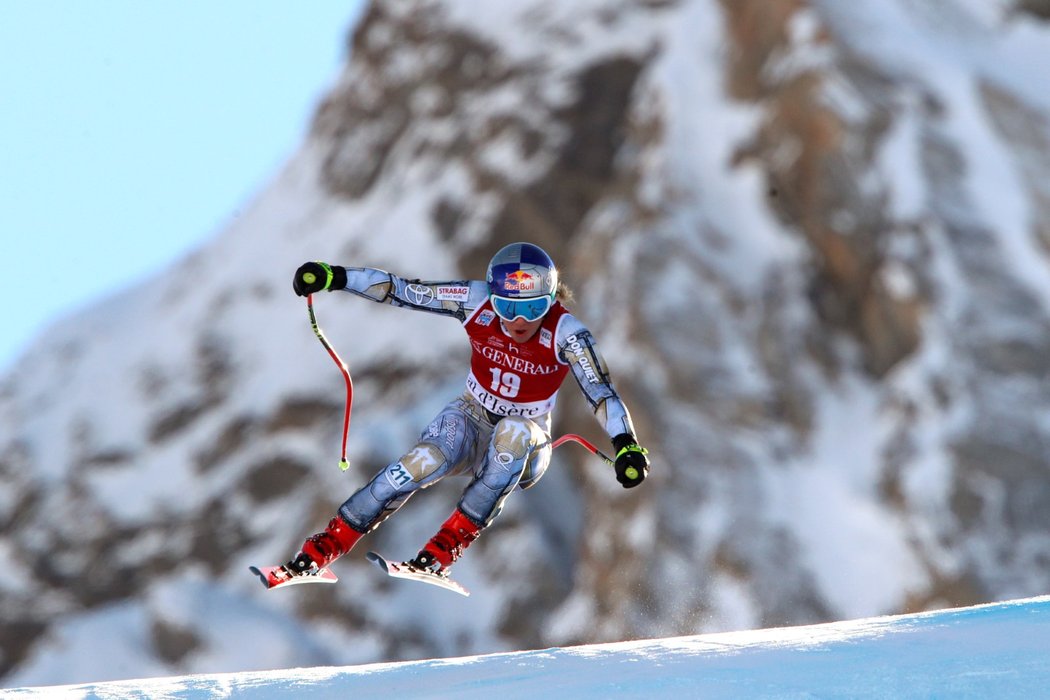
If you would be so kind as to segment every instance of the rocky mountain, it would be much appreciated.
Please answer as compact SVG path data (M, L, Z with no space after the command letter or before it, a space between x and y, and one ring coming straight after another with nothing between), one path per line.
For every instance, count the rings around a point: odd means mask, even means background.
M1050 48L1047 4L942 0L524 0L514 3L376 0L353 29L346 70L321 104L300 151L228 230L163 274L58 321L4 379L0 393L0 520L8 574L0 585L0 669L8 686L227 670L245 644L258 645L257 668L361 663L825 621L1035 595L1050 589L1050 315L1050 102L1041 69ZM372 472L398 457L463 381L468 347L456 323L335 294L318 296L318 319L351 368L356 388L348 473L337 468L344 386L289 286L293 270L309 258L372 266L427 279L480 277L493 250L523 238L549 249L576 291L575 313L595 332L655 465L644 488L624 492L601 463L572 447L561 448L541 485L511 498L506 511L457 567L457 577L475 591L469 600L384 579L356 554L338 563L339 585L265 593L246 566L286 559ZM413 554L450 511L464 483L451 479L414 498L366 544L394 556ZM554 430L603 437L570 383L563 392ZM118 655L94 659L92 639L117 639Z

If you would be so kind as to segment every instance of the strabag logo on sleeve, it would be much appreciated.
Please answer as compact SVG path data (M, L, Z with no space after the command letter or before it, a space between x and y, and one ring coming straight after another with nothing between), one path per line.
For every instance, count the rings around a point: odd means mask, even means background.
M464 302L468 300L469 296L469 287L461 285L451 285L449 286L437 286L436 291L437 299L443 301L451 301Z

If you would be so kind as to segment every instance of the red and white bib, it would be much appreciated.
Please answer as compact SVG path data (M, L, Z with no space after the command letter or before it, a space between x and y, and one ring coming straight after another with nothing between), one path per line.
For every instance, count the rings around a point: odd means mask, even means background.
M569 370L569 366L558 358L555 343L555 333L560 320L568 311L556 301L534 336L526 343L517 343L504 332L490 301L486 300L463 323L472 347L471 368L466 383L469 391L484 408L500 416L520 416L535 418L550 412L554 406L558 390Z

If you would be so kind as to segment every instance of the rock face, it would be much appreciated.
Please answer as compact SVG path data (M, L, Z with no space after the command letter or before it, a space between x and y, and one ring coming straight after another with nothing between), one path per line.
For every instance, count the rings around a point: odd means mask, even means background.
M956 0L930 7L901 0L650 0L489 3L374 1L354 30L347 69L322 103L301 150L232 227L163 276L60 321L5 379L0 397L0 513L9 575L0 586L0 670L11 685L313 664L367 662L831 620L1044 593L1050 585L1050 508L1050 322L1050 106L1039 71L1050 44L1044 3L1022 2L1013 8ZM600 464L565 447L540 486L510 499L507 510L456 568L475 596L459 602L378 577L357 555L339 563L339 586L264 594L245 567L287 558L376 469L396 458L463 381L467 345L454 323L333 294L316 300L321 323L350 364L356 386L349 473L335 469L343 395L341 378L315 340L288 280L303 259L325 259L431 279L477 277L496 248L524 238L549 249L576 290L575 312L596 333L655 465L644 488L624 492ZM450 511L463 484L449 481L414 499L366 544L395 556L411 555ZM554 430L604 439L570 382L563 392ZM127 639L123 660L85 661L98 634ZM244 658L236 652L259 634L273 640L264 653Z

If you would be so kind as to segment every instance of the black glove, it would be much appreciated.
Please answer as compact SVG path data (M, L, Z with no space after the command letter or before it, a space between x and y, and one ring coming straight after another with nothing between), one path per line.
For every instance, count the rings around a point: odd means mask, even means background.
M649 468L649 462L646 449L639 446L632 434L624 433L613 438L613 446L616 451L616 455L614 463L617 481L625 488L632 488L638 485L646 478Z
M347 281L346 269L340 266L327 264L322 262L308 262L297 268L293 282L293 289L298 296L306 296L324 290L340 290L345 288Z

